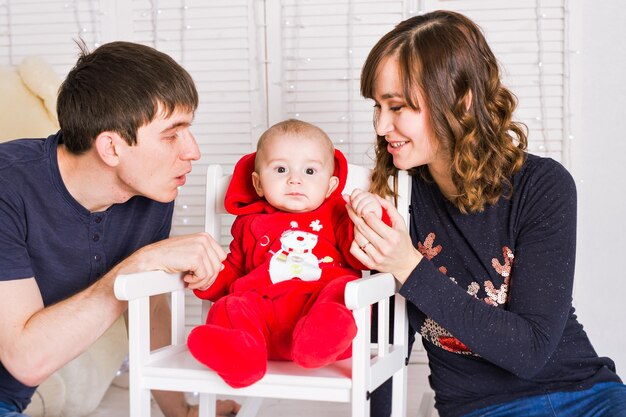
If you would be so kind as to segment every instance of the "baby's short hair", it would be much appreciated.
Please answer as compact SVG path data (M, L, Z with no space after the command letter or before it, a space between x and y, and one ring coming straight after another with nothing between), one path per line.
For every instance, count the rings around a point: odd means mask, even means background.
M264 147L269 139L275 135L286 134L302 135L311 138L320 138L326 145L329 153L334 162L334 146L331 140L324 130L310 123L296 119L287 119L273 125L264 132L259 139L257 145L257 155L262 152ZM258 155L255 161L255 170L258 170Z

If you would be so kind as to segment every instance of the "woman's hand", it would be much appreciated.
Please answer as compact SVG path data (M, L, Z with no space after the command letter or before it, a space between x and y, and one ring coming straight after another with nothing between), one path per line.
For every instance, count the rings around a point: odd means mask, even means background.
M381 218L370 211L366 211L361 217L358 213L363 210L358 211L360 204L365 198L360 191L359 199L351 200L347 204L348 213L355 226L355 237L350 249L351 254L368 268L378 271L392 273L400 283L404 283L410 274L421 261L422 256L413 245L404 220L392 203L378 196L368 193L376 199L378 203L387 213L391 223L391 227L384 223Z

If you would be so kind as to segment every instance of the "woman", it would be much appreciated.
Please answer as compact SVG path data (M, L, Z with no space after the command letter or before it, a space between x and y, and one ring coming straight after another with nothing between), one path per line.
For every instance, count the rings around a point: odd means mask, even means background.
M392 194L387 181L400 169L409 171L413 178L409 231L395 209L385 200L379 199L392 218L392 228L360 211L365 192L356 192L350 197L351 216L357 229L351 252L369 268L392 273L402 285L400 293L407 298L410 326L421 334L429 359L431 384L440 416L626 416L626 391L610 359L597 356L572 308L576 221L576 189L570 174L558 162L526 153L527 138L524 126L511 120L517 99L501 83L497 62L479 27L465 16L444 10L407 19L382 38L370 52L362 72L361 93L375 101L376 161L371 191L384 197Z

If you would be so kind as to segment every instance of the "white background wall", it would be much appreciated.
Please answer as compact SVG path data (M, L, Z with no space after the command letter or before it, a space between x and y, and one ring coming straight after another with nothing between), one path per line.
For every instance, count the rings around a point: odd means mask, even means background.
M626 270L623 263L626 259L626 27L626 8L621 0L610 0L601 2L573 1L573 18L580 17L580 22L572 22L573 48L581 50L573 59L572 99L573 107L572 171L578 186L578 254L574 298L579 317L599 354L610 356L616 361L618 373L626 381Z

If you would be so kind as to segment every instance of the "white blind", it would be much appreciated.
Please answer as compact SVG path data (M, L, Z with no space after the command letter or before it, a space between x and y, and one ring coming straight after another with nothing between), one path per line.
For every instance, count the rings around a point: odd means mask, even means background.
M90 1L76 1L72 2L53 0L35 1L17 0L0 2L0 64L6 66L19 65L23 58L29 56L37 56L42 57L50 64L60 76L65 76L74 64L78 55L78 49L73 40L82 37L90 45L99 42L100 22L101 16L98 11L97 5Z
M360 74L363 63L371 48L379 38L407 15L409 11L409 2L402 1L354 0L284 0L268 3L268 15L273 19L268 26L268 51L269 65L268 72L270 125L285 118L298 118L318 125L328 133L337 148L343 151L352 163L371 165L373 156L374 133L372 125L372 104L360 97Z

